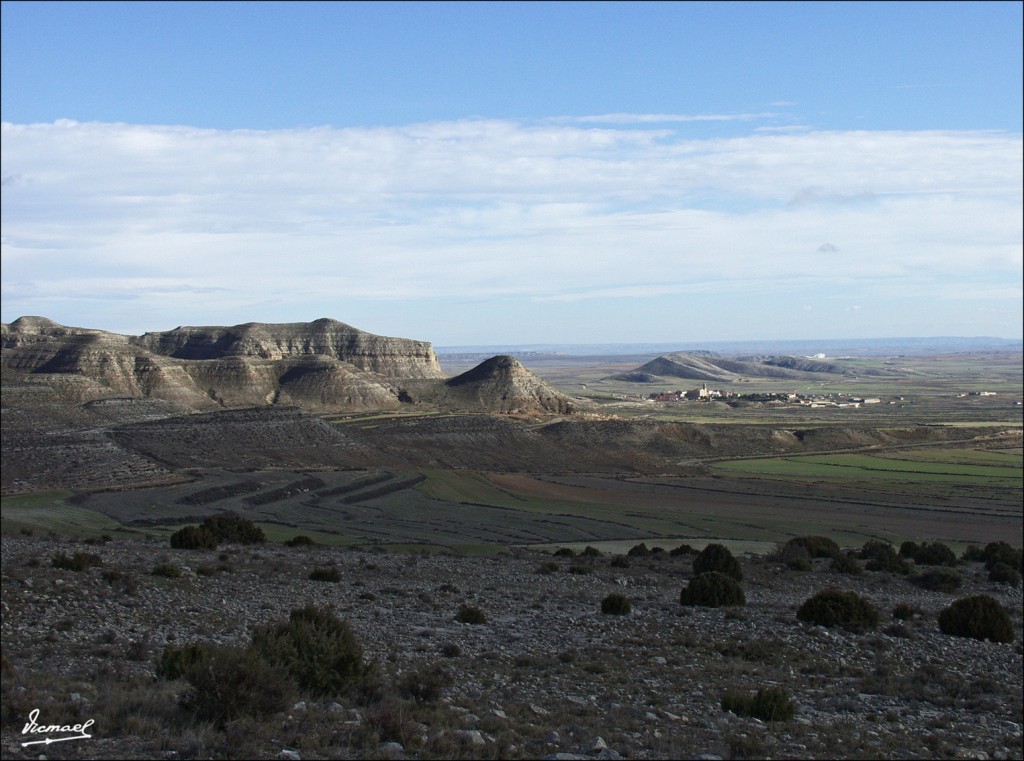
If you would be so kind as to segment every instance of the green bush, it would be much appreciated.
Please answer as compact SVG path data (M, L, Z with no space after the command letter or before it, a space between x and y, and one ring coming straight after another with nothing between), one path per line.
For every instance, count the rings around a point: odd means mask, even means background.
M213 652L213 646L201 643L194 642L181 646L167 645L157 660L155 671L157 677L168 680L174 680L182 678L193 668L209 660Z
M628 550L627 555L629 557L645 557L652 553L645 543L641 543L634 546Z
M570 548L564 547L555 551L554 554L557 557L576 557L576 552Z
M755 695L737 690L729 690L722 696L721 705L723 710L732 712L739 716L747 716L759 719L763 721L788 721L795 716L795 707L785 689L781 687L773 686L759 689Z
M481 610L473 606L462 604L454 619L461 623L479 625L486 623L486 616Z
M827 537L821 536L803 536L791 538L784 546L783 553L787 547L800 547L806 550L811 558L831 558L841 554L841 549L835 541Z
M669 551L669 555L672 557L676 557L681 555L696 554L698 553L693 547L685 543L676 547Z
M708 544L693 560L692 568L695 576L710 572L717 572L731 577L737 581L743 581L743 574L738 561L727 547L721 544Z
M620 593L611 593L602 600L601 607L602 614L619 615L625 615L631 613L631 603L628 597Z
M161 563L154 567L151 572L151 575L169 578L179 578L182 574L181 569L176 565L172 563Z
M291 610L288 621L259 626L253 633L252 648L268 663L286 671L300 688L316 696L331 698L339 695L352 688L361 687L372 669L363 661L362 649L348 625L325 607L309 605Z
M982 556L987 568L990 570L995 565L999 563L1003 563L1018 570L1018 572L1024 572L1024 551L1013 547L1004 541L988 543L982 551Z
M996 562L989 570L988 576L989 580L998 583L1006 584L1017 588L1021 586L1021 574L1015 569L1006 563Z
M688 585L681 590L680 601L681 605L707 607L719 607L745 604L745 595L738 581L731 576L715 571L710 571L698 575L692 579Z
M961 575L957 570L946 567L936 567L916 574L910 578L911 583L926 590L950 593L956 591L963 581Z
M813 571L813 564L809 558L793 558L787 561L787 568L794 571L805 572Z
M985 557L983 549L973 544L967 546L961 555L961 561L966 562L985 562Z
M262 529L251 521L235 513L229 512L207 517L203 522L202 526L215 536L219 542L246 544L260 544L265 542L266 538Z
M334 567L317 567L310 573L308 579L316 581L336 583L340 582L342 577L340 571Z
M70 557L62 552L60 552L51 559L51 566L58 569L71 570L77 572L81 572L86 570L91 567L96 567L104 565L102 559L97 555L92 553L76 552Z
M306 535L298 535L287 540L283 543L289 547L308 547L315 546L316 542L310 537Z
M188 525L170 535L170 547L177 549L216 549L218 542L216 536L207 529L197 525Z
M870 571L889 572L903 574L909 573L910 568L907 562L902 558L891 544L875 540L870 540L865 543L860 551L860 557L866 561L865 568Z
M841 552L832 559L830 567L830 572L857 575L863 571L856 559L850 555Z
M817 593L803 603L797 612L797 618L804 622L829 627L839 627L851 631L875 630L880 620L880 613L870 602L852 591L829 589Z
M899 620L912 620L916 614L920 612L918 609L908 604L900 603L893 608L892 617Z
M210 649L209 655L188 669L184 675L190 686L181 701L182 705L197 721L212 722L220 727L241 718L264 719L286 709L294 697L295 685L284 670L267 662L251 649L218 646Z
M803 571L811 571L813 567L810 554L805 546L801 543L791 540L780 546L779 546L775 554L777 559L785 563L790 570Z
M600 550L592 546L588 545L584 549L581 554L582 557L600 557L604 554Z
M921 545L913 556L915 563L919 565L954 566L958 565L958 559L954 551L946 545L940 542L926 542Z
M1004 608L993 598L987 595L978 595L958 599L940 613L938 619L939 627L942 632L949 635L1003 643L1013 643L1015 636L1012 621Z
M448 671L439 666L422 666L403 673L397 683L398 692L403 696L412 699L419 703L429 703L437 701L441 696L444 689L452 684L452 678Z
M920 545L917 543L909 540L903 542L900 546L898 554L902 558L909 559L913 559L920 549Z

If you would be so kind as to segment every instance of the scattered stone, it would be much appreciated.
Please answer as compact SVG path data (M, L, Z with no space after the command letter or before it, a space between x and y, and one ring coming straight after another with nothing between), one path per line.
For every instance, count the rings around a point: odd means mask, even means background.
M483 746L487 744L480 730L473 730L456 730L455 735L462 744L474 746Z
M586 752L589 754L595 754L608 748L606 741L602 737L598 736L589 742Z

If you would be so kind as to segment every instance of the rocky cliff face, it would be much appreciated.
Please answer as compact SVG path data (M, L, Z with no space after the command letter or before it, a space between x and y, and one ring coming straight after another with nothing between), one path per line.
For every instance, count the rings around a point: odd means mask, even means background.
M335 320L323 318L310 323L294 323L276 324L251 323L230 327L180 327L170 331L145 334L130 341L155 354L186 360L203 360L239 357L278 360L316 355L347 362L358 368L394 378L443 378L444 374L429 343L407 339L385 337L367 333Z
M387 409L402 405L399 383L404 379L444 381L444 376L430 343L373 335L327 318L310 323L274 324L251 323L232 327L183 327L170 331L131 337L102 331L67 327L42 317L24 317L0 327L5 384L29 380L56 388L66 387L68 378L88 379L88 384L76 384L74 402L115 397L166 399L195 410L283 403L294 404L316 411Z
M446 379L430 343L369 334L335 320L321 319L311 323L268 324L252 323L230 327L185 327L133 337L96 330L66 327L40 317L24 317L0 327L5 389L21 384L16 398L25 399L25 387L43 385L71 405L115 398L163 400L193 411L268 405L295 405L311 412L389 410L415 403L452 409L495 413L564 414L573 411L575 403L543 382L511 357L495 357L454 379Z

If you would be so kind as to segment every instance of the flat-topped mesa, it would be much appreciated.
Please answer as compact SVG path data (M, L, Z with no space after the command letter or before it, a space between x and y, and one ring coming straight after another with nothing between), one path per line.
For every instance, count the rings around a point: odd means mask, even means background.
M4 323L0 324L0 342L3 348L14 348L35 343L49 342L56 338L65 338L75 336L108 336L115 340L120 337L115 334L97 330L64 326L45 317L33 316L23 316L8 324Z
M169 331L148 333L132 340L155 354L186 360L222 359L232 357L245 357L274 360L303 356L320 355L347 362L358 368L394 378L428 378L443 379L445 375L429 342L381 336L365 332L335 320L323 318L310 323L250 323L229 327L180 327Z

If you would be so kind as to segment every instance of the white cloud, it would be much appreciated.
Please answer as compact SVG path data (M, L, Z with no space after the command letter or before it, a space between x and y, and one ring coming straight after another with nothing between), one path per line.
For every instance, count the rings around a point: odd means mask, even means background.
M241 319L271 319L251 312L272 305L281 314L309 303L436 298L520 297L543 303L762 292L802 282L812 289L855 281L873 289L893 280L925 284L939 298L965 290L970 280L979 299L998 296L1021 269L1021 137L993 132L811 132L694 140L675 132L672 122L746 118L741 115L608 115L534 124L503 120L470 120L377 128L220 131L182 127L90 123L2 124L4 319L48 312L51 304L133 298L144 303L158 325L182 322L181 310L218 308ZM831 258L827 270L814 252L841 253L825 240L842 240L842 259Z

